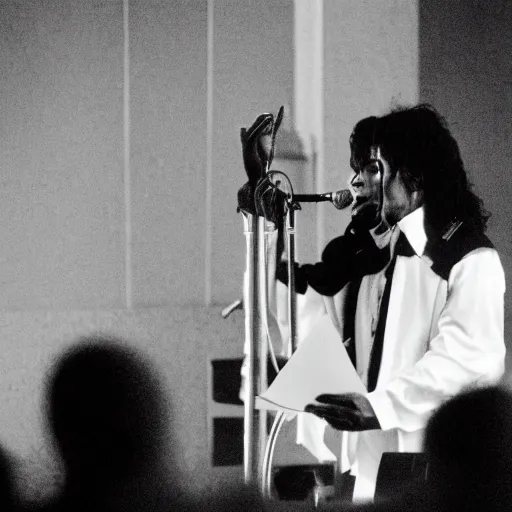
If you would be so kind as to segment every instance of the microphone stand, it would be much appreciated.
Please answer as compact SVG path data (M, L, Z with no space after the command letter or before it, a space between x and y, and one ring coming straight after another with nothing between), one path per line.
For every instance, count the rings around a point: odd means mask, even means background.
M288 357L289 359L296 349L298 344L298 336L296 306L295 277L295 246L296 228L295 211L300 208L299 204L293 199L293 192L291 198L287 200L286 225L286 235L288 259L287 265L288 281L288 291L287 298L289 329ZM272 484L272 463L277 437L286 418L286 414L280 410L276 415L269 435L264 454L262 470L262 496L267 499L271 498Z
M244 480L246 484L255 484L259 475L259 464L261 449L265 442L266 430L261 424L263 416L266 424L266 411L260 411L260 425L256 430L255 413L255 396L261 392L261 387L266 381L266 348L266 341L263 337L261 306L262 277L261 266L265 263L261 256L264 251L264 218L243 212L244 224L244 231L246 238L246 284L244 288L245 320L246 356L247 371L244 401Z
M291 357L292 353L296 350L298 343L297 316L296 311L295 274L294 267L295 269L296 229L295 211L300 208L294 200L288 202L286 217L286 234L288 259L287 263L288 281L288 307L289 329L289 334L288 357Z
M266 305L266 287L267 279L265 238L263 217L242 212L244 220L244 231L246 238L246 279L244 289L244 298L247 373L244 400L244 480L246 484L254 484L257 478L261 477L261 490L263 497L270 498L272 487L272 461L278 434L286 418L285 412L277 412L270 432L267 438L267 410L259 410L259 425L256 429L255 414L255 397L266 389L267 381L267 364L268 350L263 323L267 319L262 307ZM286 241L288 257L287 269L288 275L288 290L287 303L289 330L288 357L292 356L298 345L298 336L296 306L295 277L296 223L295 211L301 208L293 193L293 189L288 178L279 171L270 171L267 175L281 175L287 180L290 192L286 199ZM260 475L258 469L262 453L263 458Z

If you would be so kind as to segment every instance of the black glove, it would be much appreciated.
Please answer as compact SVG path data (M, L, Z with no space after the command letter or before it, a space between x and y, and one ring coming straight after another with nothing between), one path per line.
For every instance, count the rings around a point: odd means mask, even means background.
M267 113L259 115L249 129L241 128L240 133L241 137L244 166L250 183L254 188L272 162L274 155L274 145L276 135L282 121L285 107L281 107L275 120L273 115Z
M286 212L286 199L287 195L264 178L253 188L250 182L245 183L238 191L237 200L238 198L238 207L237 211L243 210L253 215L261 216L277 225L282 221Z
M241 137L244 166L249 180L239 189L237 198L238 206L238 211L243 210L251 214L262 216L275 223L282 217L284 210L284 202L285 194L273 187L271 183L264 181L266 171L271 165L275 151L275 138L282 121L284 111L284 107L280 107L276 120L272 114L260 114L249 129L241 128ZM256 205L255 199L259 200ZM254 196L257 191L257 198Z

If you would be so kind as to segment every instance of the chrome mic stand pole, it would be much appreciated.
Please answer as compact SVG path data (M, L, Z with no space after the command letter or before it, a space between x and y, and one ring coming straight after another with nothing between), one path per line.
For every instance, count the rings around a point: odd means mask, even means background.
M255 420L255 396L259 394L261 383L261 369L266 361L261 361L262 331L262 320L260 304L261 287L260 264L260 255L263 248L263 218L256 215L243 213L244 223L244 230L246 237L246 285L244 289L246 351L247 374L245 385L244 408L244 480L246 484L255 484L259 475L259 464L261 445L259 438L261 428L257 428Z
M291 357L292 353L296 350L298 342L296 297L295 288L295 274L294 270L295 262L295 249L296 245L295 240L296 234L295 211L298 207L296 202L290 201L288 205L286 219L287 246L288 258L287 266L288 274L288 303L289 331L290 340L288 348L288 357Z

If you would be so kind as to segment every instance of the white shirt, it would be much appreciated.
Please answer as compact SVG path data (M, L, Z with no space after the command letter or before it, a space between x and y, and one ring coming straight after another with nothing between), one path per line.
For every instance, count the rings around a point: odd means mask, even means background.
M398 256L393 274L380 369L376 389L367 395L383 430L348 433L344 436L341 471L349 468L356 477L354 501L372 499L380 458L383 452L400 452L421 451L423 432L429 418L439 405L465 388L496 383L503 375L505 354L504 331L504 305L505 277L498 254L493 248L478 248L468 253L452 267L446 280L431 270L432 261L425 252L427 240L423 225L424 215L423 208L419 208L400 221L392 236L396 240L399 228L404 234L416 254L412 257ZM371 312L382 293L382 272L363 278L359 292L355 326L357 370L365 383L372 343ZM343 319L341 314L345 288L333 297L323 297L309 287L306 294L297 296L300 340L306 336L320 315L328 314L342 337ZM286 315L279 295L286 296L286 286L277 283L277 308L282 334L286 336Z

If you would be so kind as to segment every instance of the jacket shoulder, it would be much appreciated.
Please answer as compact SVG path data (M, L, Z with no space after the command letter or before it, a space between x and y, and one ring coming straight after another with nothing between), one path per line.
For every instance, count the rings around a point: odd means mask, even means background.
M432 270L442 278L447 280L453 267L463 259L468 254L474 250L481 248L490 248L494 249L494 246L490 240L484 233L463 225L453 233L449 239L440 241L433 247L431 251L433 263Z

